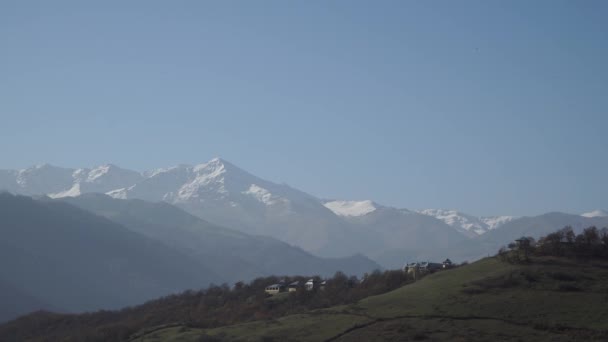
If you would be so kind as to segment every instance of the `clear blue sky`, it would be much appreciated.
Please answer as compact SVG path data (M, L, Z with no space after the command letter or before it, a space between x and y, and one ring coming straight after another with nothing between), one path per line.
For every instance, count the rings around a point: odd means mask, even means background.
M608 1L344 1L0 1L0 168L20 168L44 162L72 168L110 162L136 171L182 163L200 163L218 155L265 179L288 184L322 198L373 199L383 204L411 208L454 208L478 215L508 214L525 215L554 210L575 212L608 206Z

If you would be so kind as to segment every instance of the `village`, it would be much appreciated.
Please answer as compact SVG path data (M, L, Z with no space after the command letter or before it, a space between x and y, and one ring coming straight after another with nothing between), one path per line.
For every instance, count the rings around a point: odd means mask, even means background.
M289 283L286 279L282 279L277 283L272 284L265 287L265 292L269 295L275 295L286 292L325 290L327 284L327 280L323 280L317 277L318 278L311 278L306 281L297 280ZM440 263L432 262L416 262L406 263L402 270L402 272L411 276L414 281L418 280L425 275L455 267L455 265L449 258ZM359 281L352 277L349 281L349 285L353 287L360 283L365 282L366 278L365 276Z

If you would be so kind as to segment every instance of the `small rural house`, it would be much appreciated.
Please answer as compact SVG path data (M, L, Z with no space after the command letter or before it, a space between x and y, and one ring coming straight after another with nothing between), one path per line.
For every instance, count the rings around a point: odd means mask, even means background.
M296 292L300 286L300 281L296 281L291 283L288 285L288 292Z
M278 284L273 284L266 287L265 290L266 293L272 295L274 295L285 291L285 285L282 283L276 283Z
M518 239L515 240L516 244L518 248L523 249L530 247L532 243L531 239L528 237L523 236Z
M426 262L422 262L421 264L420 262L420 270L423 272L427 272L431 273L441 269L443 268L443 264L439 263Z
M443 260L442 267L444 269L448 269L453 267L453 264L449 258L447 258L444 262Z
M411 263L407 263L403 270L405 272L411 274L415 272L422 273L432 273L438 270L445 268L443 263L423 262L415 262ZM445 260L449 262L449 259Z
M317 287L318 287L318 281L312 278L305 283L305 286L306 290L311 291Z

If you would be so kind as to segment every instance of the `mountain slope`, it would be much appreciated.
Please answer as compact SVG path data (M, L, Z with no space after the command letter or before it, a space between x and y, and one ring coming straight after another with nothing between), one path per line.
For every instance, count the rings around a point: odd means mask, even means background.
M74 316L47 314L29 315L0 327L0 338L9 341L20 341L30 338L34 341L44 341L47 335L68 338L78 334L66 328L70 323L90 329L95 328L117 332L130 321L137 320L140 331L131 337L131 341L352 341L578 341L605 341L608 337L608 308L605 304L605 291L608 284L608 261L595 259L591 262L572 259L549 257L534 257L529 264L512 264L493 258L486 258L469 265L435 273L390 292L365 298L353 304L305 312L272 319L261 318L249 323L250 317L244 317L244 323L205 329L195 327L176 320L163 326L155 326L154 322L167 322L170 317L182 317L180 308L190 307L196 294L178 296L155 303L104 315ZM170 308L164 312L158 306ZM266 299L270 302L279 299Z
M167 244L191 256L228 281L235 282L241 280L247 281L256 277L274 274L316 274L327 276L339 271L359 275L373 270L381 266L366 258L361 256L328 259L317 257L299 248L269 237L253 236L215 225L189 214L178 208L163 202L152 203L140 200L122 200L99 194L88 194L73 198L62 199L71 204L105 217L121 224L131 230Z
M211 282L220 282L224 280L190 257L160 243L128 230L121 225L68 204L1 193L0 201L0 278L10 282L14 288L51 306L70 311L96 310L102 308L114 308L139 303L148 299L190 288L206 287Z
M445 252L444 259L449 256L446 250L451 246L468 239L443 222L432 217L407 210L379 206L374 210L364 215L344 217L349 223L358 229L360 235L365 237L365 242L360 247L364 253L388 268L400 268L408 261L418 260L428 257L428 250Z

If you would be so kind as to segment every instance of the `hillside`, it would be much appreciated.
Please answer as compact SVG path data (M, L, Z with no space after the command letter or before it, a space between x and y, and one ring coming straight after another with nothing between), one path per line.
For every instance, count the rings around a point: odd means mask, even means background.
M88 310L116 308L139 303L149 299L190 288L200 288L208 286L211 282L220 282L224 279L189 256L166 246L161 243L131 231L114 222L65 203L0 193L0 277L4 288L17 289L20 297L25 299L21 303L23 309L13 310L15 314L21 314L26 309L59 308L73 313Z
M505 341L605 341L608 337L608 261L578 261L546 257L536 259L529 265L515 265L499 261L495 258L487 258L464 267L431 275L415 283L385 294L364 299L356 304L315 311L305 314L288 316L275 320L254 322L206 330L183 327L166 328L143 336L136 341L189 341L206 340L200 336L208 336L209 341L385 341L431 340L474 341L500 340Z
M126 200L116 199L100 194L87 194L76 197L61 200L114 221L133 231L166 244L182 252L191 256L228 282L247 281L256 277L277 274L315 274L328 277L339 270L347 274L360 275L381 267L377 264L361 255L341 258L323 258L315 256L299 248L270 237L250 235L210 223L167 203L161 202L154 203L140 200Z

